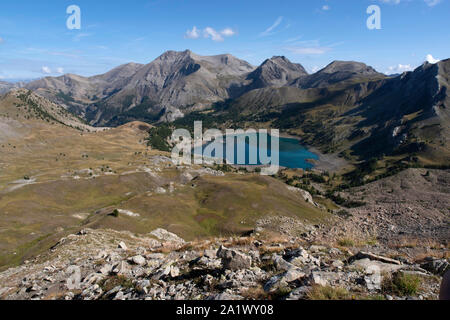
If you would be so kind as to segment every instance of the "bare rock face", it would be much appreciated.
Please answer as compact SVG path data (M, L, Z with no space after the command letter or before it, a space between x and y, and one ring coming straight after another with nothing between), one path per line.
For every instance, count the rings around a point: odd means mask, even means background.
M379 78L384 78L385 76L379 73L371 67L359 62L349 61L335 61L316 73L309 76L297 79L291 84L297 87L305 89L312 88L324 88L342 81L360 78L374 79Z
M170 241L180 243L184 243L185 241L181 238L175 234L172 233L164 229L160 228L159 228L149 233L152 235L161 240L166 241Z
M222 263L225 269L234 270L246 269L251 267L252 259L248 256L236 250L228 249L222 246L221 246L217 253L217 257L222 258Z
M247 78L252 80L252 84L249 86L253 89L262 88L272 86L280 87L285 85L294 80L308 75L308 74L302 65L293 63L283 56L276 56L266 60L256 70L249 74Z

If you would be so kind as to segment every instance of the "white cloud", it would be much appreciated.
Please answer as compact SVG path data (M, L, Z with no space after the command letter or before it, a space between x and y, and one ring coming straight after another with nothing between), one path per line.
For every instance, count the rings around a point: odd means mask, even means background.
M442 0L424 0L427 5L431 7L432 7L442 2Z
M327 11L330 10L330 6L328 5L323 5L322 8L323 11Z
M186 31L185 38L192 39L196 39L200 37L199 31L195 25L192 30L190 30Z
M325 47L318 46L314 47L286 47L285 49L289 51L294 54L305 55L320 55L325 53L331 50L331 48L329 47Z
M429 53L426 57L426 61L432 64L438 63L441 60L436 59L430 54Z
M398 4L402 1L400 0L378 0L384 3L393 4L397 5Z
M390 66L387 71L386 73L389 74L396 74L405 72L410 71L411 71L414 69L410 64L402 65L404 64L399 64L396 66Z
M62 67L58 67L60 68L57 68L57 73L59 74L63 74L64 73L64 69Z
M401 3L401 1L412 1L410 0L378 0L383 3L384 3L397 5ZM444 0L424 0L424 1L428 6L432 7L442 2Z
M210 38L214 41L219 42L225 41L224 40L221 34L214 29L210 27L208 27L204 29L203 32L205 38Z
M50 68L46 66L43 66L41 69L42 73L47 74L51 74L52 72Z
M278 17L276 21L268 28L263 32L259 35L262 36L267 36L273 34L273 30L277 28L281 23L283 21L283 17L281 16L279 17Z
M229 37L235 35L235 31L230 28L225 28L225 29L221 31L221 34L224 36Z
M215 30L215 29L211 27L206 27L204 30L198 29L195 25L192 30L188 30L185 34L185 38L190 39L196 39L200 38L202 32L205 38L210 38L214 41L220 42L224 41L224 37L230 37L235 35L236 33L233 29L229 28L226 28L219 32Z

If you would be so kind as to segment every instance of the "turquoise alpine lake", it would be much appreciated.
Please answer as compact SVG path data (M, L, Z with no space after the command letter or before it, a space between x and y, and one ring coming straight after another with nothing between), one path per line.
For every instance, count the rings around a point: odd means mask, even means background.
M226 138L223 136L223 158L235 165L261 165L260 154L266 155L273 158L271 150L271 142L272 138L269 134L268 137L267 147L263 144L260 143L261 136L265 137L265 135L261 135L258 133L246 136L242 135L234 136L234 157L226 153ZM310 169L315 166L307 160L318 160L320 156L310 151L296 139L293 138L279 137L279 149L278 153L279 157L279 165L282 167L293 168ZM209 156L205 152L212 147L213 141L202 146L203 156ZM242 156L238 159L238 150L243 150L245 147L245 162ZM213 158L217 158L217 156L213 150L210 154ZM257 161L253 158L257 155Z

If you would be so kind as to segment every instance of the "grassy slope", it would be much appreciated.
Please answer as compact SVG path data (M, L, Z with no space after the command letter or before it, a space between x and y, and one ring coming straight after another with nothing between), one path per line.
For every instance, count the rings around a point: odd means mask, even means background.
M10 104L0 103L0 123L15 121L8 129L13 134L1 141L0 170L0 267L17 264L49 247L66 234L75 232L83 227L110 228L138 233L146 233L158 227L164 227L188 239L222 235L240 234L253 228L255 220L261 217L273 215L297 216L310 222L326 219L326 214L308 204L297 194L288 191L284 184L272 178L253 175L228 174L224 177L203 176L188 184L182 184L181 171L167 164L155 165L151 160L153 156L164 154L150 149L145 144L146 132L141 125L132 124L106 131L87 133L53 122L35 118L25 118L21 113L12 115L16 107ZM138 213L140 217L132 217L122 214L117 218L107 215L117 208L129 210ZM174 193L159 194L154 191L159 185L168 191L168 185L173 180L175 189ZM150 168L156 173L152 175L141 171L142 167Z

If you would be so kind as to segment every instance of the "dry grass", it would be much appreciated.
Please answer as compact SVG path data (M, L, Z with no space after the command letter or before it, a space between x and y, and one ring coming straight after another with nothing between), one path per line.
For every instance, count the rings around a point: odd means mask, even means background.
M246 300L266 300L268 296L268 295L261 286L259 286L257 287L247 288L241 291L240 294Z
M355 247L356 245L356 241L350 238L342 238L337 241L337 245L343 247Z
M352 300L352 296L346 289L338 287L324 286L313 286L309 291L307 294L307 298L310 300Z
M392 247L396 249L407 248L417 248L424 247L432 249L440 249L444 247L445 247L449 248L449 244L445 245L439 242L434 239L426 238L409 238L403 237L393 244Z

